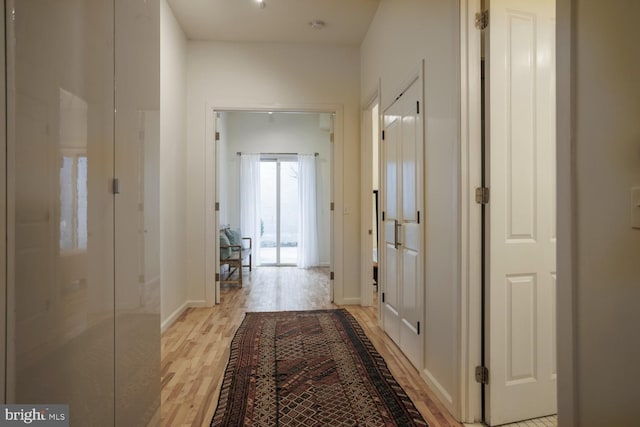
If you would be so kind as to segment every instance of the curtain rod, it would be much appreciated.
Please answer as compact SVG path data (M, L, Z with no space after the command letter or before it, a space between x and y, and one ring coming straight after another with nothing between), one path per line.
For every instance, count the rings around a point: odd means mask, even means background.
M256 154L267 155L291 155L291 156L295 155L299 155L299 153L277 153L272 152L268 153L258 153ZM318 155L319 157L319 153L317 152L313 154L317 157ZM239 156L243 153L240 152L235 153Z

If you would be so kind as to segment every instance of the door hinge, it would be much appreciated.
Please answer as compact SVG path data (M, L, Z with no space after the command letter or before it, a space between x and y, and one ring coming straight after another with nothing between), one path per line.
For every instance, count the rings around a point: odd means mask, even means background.
M332 131L330 134L330 143L333 143L334 141L334 134Z
M490 195L489 188L485 187L477 187L476 190L475 195L476 203L481 204L485 204L489 203L489 197Z
M112 181L112 188L113 194L119 194L120 192L120 187L119 180L118 178L114 178Z
M486 10L481 12L476 13L475 18L475 27L480 30L483 30L487 28L489 23L489 12L490 11Z
M420 114L420 102L418 101L416 102L417 106L417 114Z
M477 382L481 384L488 384L489 380L489 372L487 367L483 366L477 366L475 369L475 376L476 382Z
M220 204L219 202L215 202L215 210L216 212L220 211Z
M383 211L382 214L382 221L385 221L385 211Z
M330 205L330 211L334 211L335 207L334 202L331 202Z
M384 142L385 138L385 132L383 129L382 134L382 139Z
M417 211L417 224L420 224L420 211Z
M218 282L220 281L220 275L221 274L217 273L215 275L215 281Z
M417 335L420 335L420 323L418 320L417 325Z
M381 298L383 303L385 302L385 294L383 291Z
M333 270L331 273L330 271L330 280L334 280L334 276L335 277Z
M215 135L215 141L219 141L220 139L220 132L216 132Z

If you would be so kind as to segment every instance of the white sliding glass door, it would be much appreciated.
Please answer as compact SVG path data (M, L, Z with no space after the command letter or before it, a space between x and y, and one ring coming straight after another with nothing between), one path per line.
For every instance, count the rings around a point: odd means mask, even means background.
M264 157L261 162L260 174L261 190L261 247L259 265L296 265L298 258L299 225L298 170L297 156Z

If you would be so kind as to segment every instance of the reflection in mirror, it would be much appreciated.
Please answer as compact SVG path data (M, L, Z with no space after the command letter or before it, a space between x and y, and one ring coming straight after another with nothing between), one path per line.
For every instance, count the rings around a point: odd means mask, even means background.
M115 328L115 426L143 426L159 412L160 400L160 186L159 180L160 149L160 3L156 0L115 0L116 17L115 34L116 39L115 62L116 91L115 96L115 168L121 190L115 198L115 286L114 290Z
M63 89L60 89L59 127L60 143L59 150L61 159L60 174L60 252L86 251L87 247L87 149L87 122L88 106L86 102L79 97Z

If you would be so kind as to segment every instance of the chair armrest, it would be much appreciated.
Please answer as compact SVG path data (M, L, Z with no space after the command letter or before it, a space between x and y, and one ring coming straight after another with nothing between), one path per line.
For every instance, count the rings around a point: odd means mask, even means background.
M252 247L252 238L248 237L243 237L242 240L248 240L249 242L248 250L249 249L253 248Z
M242 246L240 245L220 245L220 248L235 250L241 250L242 248Z

